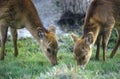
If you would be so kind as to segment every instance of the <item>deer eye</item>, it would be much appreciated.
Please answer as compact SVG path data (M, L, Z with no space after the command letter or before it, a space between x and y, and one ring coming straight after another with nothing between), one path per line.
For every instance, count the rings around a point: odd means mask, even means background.
M49 48L46 49L48 50L46 51L51 52L51 49Z

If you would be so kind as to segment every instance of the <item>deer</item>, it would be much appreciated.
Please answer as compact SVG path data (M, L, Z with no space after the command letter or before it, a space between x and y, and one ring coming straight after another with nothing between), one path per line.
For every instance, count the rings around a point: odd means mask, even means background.
M54 26L50 26L49 29L46 29L43 25L40 19L37 11L32 1L33 0L0 0L0 25L1 47L0 60L4 60L5 50L5 45L7 37L8 28L10 27L11 29L11 33L13 41L14 47L14 54L16 58L18 56L17 39L18 34L17 33L17 29L20 29L25 28L30 32L33 37L37 41L38 45L40 45L41 48L48 60L52 65L56 65L57 63L57 57L58 47L58 43L55 32L56 32L55 28Z
M85 67L89 61L92 53L92 49L94 48L95 41L97 40L98 36L101 36L102 38L103 57L103 62L107 61L106 60L106 56L105 58L107 46L112 30L114 27L118 27L119 29L120 22L119 24L120 17L120 13L119 9L120 5L120 0L92 0L87 10L86 15L84 20L82 36L80 39L76 34L72 33L71 35L74 41L74 52L75 58L77 62L77 64L83 67Z

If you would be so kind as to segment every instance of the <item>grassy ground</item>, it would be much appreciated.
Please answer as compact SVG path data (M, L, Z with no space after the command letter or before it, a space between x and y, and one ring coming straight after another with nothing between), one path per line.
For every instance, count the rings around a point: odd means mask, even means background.
M90 61L84 70L79 68L76 64L75 60L74 59L73 54L71 51L72 48L68 46L72 46L73 42L72 41L65 38L62 39L65 40L63 39L67 40L60 44L58 55L59 64L56 66L51 66L49 62L47 60L44 55L41 51L39 47L33 40L28 38L29 39L20 39L18 42L19 54L17 58L15 57L14 56L13 45L12 41L8 41L6 44L6 54L5 59L4 61L0 61L0 79L119 79L120 77L120 51L119 49L115 57L112 59L109 58L110 52L112 50L108 50L107 53L107 59L106 63L103 63L102 60L102 52L100 56L100 61L96 61L94 58L95 54L95 50L94 48L93 53Z

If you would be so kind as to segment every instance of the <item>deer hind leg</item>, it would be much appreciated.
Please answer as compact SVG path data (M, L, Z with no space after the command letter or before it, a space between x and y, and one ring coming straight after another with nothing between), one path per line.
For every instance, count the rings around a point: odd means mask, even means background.
M17 35L18 37L17 33L17 29L13 28L9 28L11 29L11 33L13 41L14 47L14 54L17 58L18 53L17 44Z
M117 50L120 45L120 33L119 31L119 36L116 44L114 48L111 53L110 58L114 58L113 57L115 54Z
M0 26L1 38L1 49L0 60L3 60L4 59L5 51L5 45L7 37L7 35L8 27L3 25Z
M95 55L97 61L98 60L99 60L100 46L101 44L101 36L100 34L97 38L96 44L97 44L96 57Z

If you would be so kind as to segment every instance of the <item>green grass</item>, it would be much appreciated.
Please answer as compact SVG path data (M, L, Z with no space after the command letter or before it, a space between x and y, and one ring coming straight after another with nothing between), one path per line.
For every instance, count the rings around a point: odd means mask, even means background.
M100 55L100 59L101 60L97 61L94 59L95 53L95 48L93 51L91 59L84 70L79 68L76 64L76 62L74 59L73 53L70 51L73 44L72 40L67 38L61 38L63 39L63 43L60 44L60 46L58 54L58 60L59 64L55 66L51 66L51 65L46 58L40 49L40 48L33 40L33 39L28 38L26 39L22 39L18 40L18 43L19 53L18 57L14 57L13 45L12 41L7 41L6 46L6 55L4 60L2 61L0 61L0 79L119 79L120 77L120 51L119 49L113 59L110 59L109 57L111 50L110 48L107 52L107 59L105 63L102 62L102 51L101 51Z

